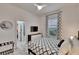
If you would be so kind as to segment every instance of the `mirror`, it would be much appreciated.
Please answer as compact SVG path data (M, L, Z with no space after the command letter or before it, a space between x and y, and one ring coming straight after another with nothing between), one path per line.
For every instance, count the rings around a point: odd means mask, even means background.
M9 21L2 21L2 24L1 22L0 26L2 30L7 30L12 28L13 26L13 24Z

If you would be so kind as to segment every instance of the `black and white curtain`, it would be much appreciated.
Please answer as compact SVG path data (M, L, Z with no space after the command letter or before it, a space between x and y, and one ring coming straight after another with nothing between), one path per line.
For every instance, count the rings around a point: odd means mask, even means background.
M57 39L62 40L62 11L58 13L58 32Z

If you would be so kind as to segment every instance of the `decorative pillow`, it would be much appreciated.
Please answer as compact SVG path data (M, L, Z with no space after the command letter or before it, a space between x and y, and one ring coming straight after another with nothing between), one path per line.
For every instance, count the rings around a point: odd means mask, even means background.
M62 47L61 46L64 41L65 40L61 40L58 44L58 47Z

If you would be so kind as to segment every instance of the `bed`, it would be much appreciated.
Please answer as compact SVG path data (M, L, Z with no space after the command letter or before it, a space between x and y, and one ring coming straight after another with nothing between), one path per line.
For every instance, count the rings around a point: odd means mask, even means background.
M49 38L43 37L42 33L38 33L36 34L32 34L28 35L28 54L33 55L57 55L58 54L58 50L59 50L58 46L57 46L60 40L54 40L53 38Z
M10 41L6 42L0 43L0 55L6 55L10 54L14 52L14 42L13 41Z

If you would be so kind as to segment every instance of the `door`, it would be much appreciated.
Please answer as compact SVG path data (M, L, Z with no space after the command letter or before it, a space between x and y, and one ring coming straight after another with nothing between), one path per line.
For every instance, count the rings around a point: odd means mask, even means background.
M19 41L23 41L25 37L25 25L24 21L17 21L17 38Z
M23 21L17 21L17 48L19 52L24 53L25 53L26 49L27 49L26 46L27 45L26 42L27 44L25 33L25 22Z

